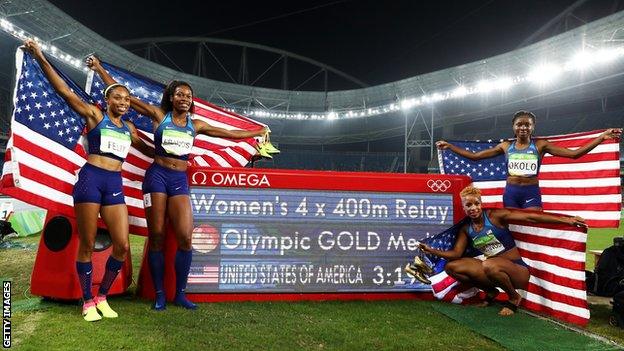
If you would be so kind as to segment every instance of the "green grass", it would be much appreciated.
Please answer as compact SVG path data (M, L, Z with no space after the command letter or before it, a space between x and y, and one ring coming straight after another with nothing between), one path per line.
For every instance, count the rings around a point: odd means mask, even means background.
M26 349L66 349L79 344L84 349L90 349L105 345L107 349L176 350L194 350L198 349L221 350L251 349L258 350L322 350L326 349L359 350L384 350L415 349L434 346L444 350L460 345L459 349L470 350L502 350L499 345L442 316L433 310L430 303L401 301L385 302L372 302L229 303L202 304L200 310L193 312L171 307L163 313L151 311L148 301L137 301L129 297L111 299L111 304L123 313L119 319L90 323L79 320L79 306L54 306L44 311L17 313L13 318L16 346ZM442 330L447 336L441 338Z
M134 298L134 283L127 295L110 298L110 303L120 314L120 319L89 323L82 321L79 304L46 303L28 294L30 276L36 253L39 236L15 239L18 244L32 245L30 249L0 249L1 277L11 277L13 284L13 345L16 349L33 350L50 349L54 350L73 349L184 350L206 349L303 350L394 350L427 348L469 350L502 350L504 346L470 329L470 325L456 321L437 311L438 302L416 301L366 301L225 303L201 304L198 311L188 311L172 306L162 313L152 311L150 301ZM587 329L624 345L624 332L608 325L609 306L591 306L592 320ZM618 230L589 232L588 249L607 247ZM143 252L144 237L131 236L134 280L136 282ZM495 310L490 314L485 313L492 323L500 323Z
M11 243L15 243L19 246L24 246L27 248L21 249L17 248L13 249L0 249L0 280L12 280L12 300L24 299L28 294L30 283L30 277L36 254L36 250L41 236L37 235L11 240Z
M603 305L590 305L591 318L590 322L586 327L588 331L605 337L622 345L624 345L624 329L619 328L609 325L609 317L611 313L611 306Z

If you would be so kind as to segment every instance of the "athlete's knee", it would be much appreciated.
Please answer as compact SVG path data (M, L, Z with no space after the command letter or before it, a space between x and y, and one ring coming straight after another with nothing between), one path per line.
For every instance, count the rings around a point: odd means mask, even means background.
M113 243L113 255L117 258L123 260L125 260L130 249L130 246L128 241L124 241L126 242L117 243Z
M448 262L445 266L445 272L450 275L452 276L460 273L461 271L461 265L457 262L459 261L450 261L452 262Z
M149 242L150 250L155 251L161 251L164 245L165 233L164 231L158 231L154 232L150 231L149 236Z
M182 250L187 251L192 249L192 244L191 235L184 235L180 237L178 237L178 249Z
M78 257L82 258L91 257L94 250L94 241L92 240L80 240L78 250Z
M485 273L488 277L494 275L495 275L501 272L501 268L500 265L495 262L489 261L491 260L487 260L483 262L483 268Z

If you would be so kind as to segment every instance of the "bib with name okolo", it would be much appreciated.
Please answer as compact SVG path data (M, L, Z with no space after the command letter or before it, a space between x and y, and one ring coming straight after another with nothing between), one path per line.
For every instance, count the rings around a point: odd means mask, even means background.
M162 141L161 145L166 152L177 156L181 156L190 154L193 146L194 137L191 131L182 131L171 129L164 129L162 136Z
M538 172L539 164L539 154L510 154L508 161L508 174L512 176L536 176Z
M109 153L119 157L123 159L127 156L132 142L129 132L121 132L109 129L101 129L100 133L100 151L104 153Z

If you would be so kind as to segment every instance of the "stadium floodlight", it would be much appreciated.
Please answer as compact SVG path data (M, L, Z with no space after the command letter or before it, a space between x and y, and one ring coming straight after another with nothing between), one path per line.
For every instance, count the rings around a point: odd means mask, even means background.
M464 86L459 86L452 91L450 95L455 98L460 98L464 97L469 94L469 93L468 89Z
M1 20L0 18L0 27L5 31L13 31L13 24L9 21L6 19L2 18Z
M5 18L0 18L0 29L12 36L20 41L23 41L31 38L40 44L42 51L61 61L65 61L69 65L79 70L86 71L90 70L85 66L80 67L82 60L76 58L69 54L65 53L54 46L44 43L40 38L25 31Z
M442 95L444 94L438 93L437 92L432 95L430 100L434 103L440 101L446 100L448 98L447 95L447 94Z
M475 91L477 92L484 93L488 93L497 87L495 85L493 81L487 80L481 80L476 84Z
M514 81L512 78L508 77L503 77L499 78L493 82L493 86L497 89L503 91L508 89L512 86L514 85Z
M573 55L571 59L564 64L564 70L568 71L575 70L583 70L589 68L594 62L594 57L590 52L583 50Z
M555 80L562 72L561 68L551 63L546 63L537 66L532 69L528 74L526 78L529 81L544 85L549 83Z
M567 61L555 64L549 63L537 66L524 75L505 76L496 78L484 79L476 82L459 85L449 82L449 90L433 92L426 90L422 96L405 96L399 101L394 101L373 106L366 106L350 110L328 111L324 112L272 111L262 109L232 108L227 111L266 118L306 120L328 120L374 116L403 110L405 111L419 106L433 104L451 99L459 99L478 93L488 94L493 91L505 91L516 85L528 82L544 85L553 81L565 72L569 73L594 67L600 64L607 64L616 60L624 58L624 47L615 47L596 50L587 48L577 53ZM43 42L31 33L26 32L4 17L0 17L0 29L21 41L32 38L39 42L44 52L76 69L88 71L82 60L64 52L50 43ZM47 37L43 33L37 33Z
M622 56L624 52L623 52L622 48L607 48L609 49L604 49L598 50L595 54L595 58L596 62L603 63L607 63L612 61Z
M447 91L441 91L416 97L406 97L399 101L379 106L343 111L332 111L319 115L304 113L294 113L265 114L271 118L294 119L335 119L365 117L383 114L400 110L408 110L418 106L432 104L450 99L460 98L477 93L488 93L495 90L505 91L516 85L526 82L532 82L544 85L552 81L563 73L585 68L601 63L606 63L624 57L624 48L614 48L590 52L579 52L568 61L559 65L548 63L537 66L525 75L511 76L504 76L493 79L483 79L472 85L461 85ZM261 113L256 116L263 116Z
M400 103L401 109L405 110L409 110L410 109L416 105L416 99L414 98L411 98L403 100Z

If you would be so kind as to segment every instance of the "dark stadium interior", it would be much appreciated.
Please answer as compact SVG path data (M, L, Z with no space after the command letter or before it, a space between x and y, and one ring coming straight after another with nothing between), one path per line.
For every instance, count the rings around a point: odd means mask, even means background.
M547 87L537 87L527 84L516 85L509 91L473 95L460 99L451 99L405 111L398 111L357 118L342 118L331 120L278 119L250 116L271 126L273 141L283 152L273 159L256 162L255 167L358 171L403 172L406 159L406 172L436 172L437 163L430 146L406 147L407 140L428 142L431 136L428 131L433 120L432 139L495 139L511 137L510 119L513 113L521 109L533 111L537 116L537 135L550 135L620 126L624 120L624 81L621 76L624 63L618 61L580 74L570 74ZM307 56L351 74L373 85L424 74L415 77L444 87L457 78L463 64L514 50L525 39L534 34L527 45L577 27L582 24L620 11L623 5L616 1L605 1L600 4L566 1L520 5L504 1L500 4L473 2L455 7L447 14L434 16L404 33L405 36L421 34L424 42L419 44L401 37L408 43L402 47L394 43L371 43L372 53L388 44L388 56L395 56L403 49L405 54L395 59L383 58L383 54L375 54L363 60L361 51L349 48L370 35L365 32L353 33L341 26L345 34L336 40L329 40L326 32L320 31L318 36L310 36L307 46L286 38L284 33L271 40L262 41L268 31L275 31L291 22L302 22L296 33L325 23L312 21L315 15L330 16L323 21L337 20L328 13L361 7L361 22L383 21L385 17L374 15L376 6L366 0L360 7L352 2L347 1L323 8L319 2L286 7L284 13L298 8L311 9L309 13L259 24L260 31L254 25L217 34L218 37L262 44ZM254 22L248 18L227 17L212 26L188 28L188 32L168 33L144 30L131 34L114 32L103 23L95 23L96 11L86 11L84 7L100 6L78 1L51 1L62 11L111 41L153 36L178 35L197 36L216 31L220 26L227 29L227 20L233 23ZM10 122L12 89L14 85L14 53L20 41L0 31L0 131L0 147L5 150ZM490 37L471 27L478 17L488 26L501 25L496 15L501 6L517 12L507 19L510 23L519 18L531 18L508 29L510 38ZM324 97L323 85L313 84L291 92L293 96L309 99L311 107ZM357 87L350 83L336 81L336 85L325 86L330 92L347 96L358 94ZM258 61L248 66L252 76L273 60L261 55L251 57ZM408 5L406 12L429 11L436 14L437 5ZM301 80L314 71L301 65L301 72L291 74L292 81ZM66 72L82 84L85 80L84 72L68 68ZM432 25L432 21L441 21L444 16L455 19L457 23ZM227 107L231 100L213 97L212 102ZM250 108L262 108L261 100L252 100L246 105ZM163 58L167 49L165 45L157 63L172 66ZM397 15L401 7L391 6L386 16ZM475 41L468 46L460 37L464 34ZM345 45L344 55L336 55L337 45ZM363 105L376 102L369 96L363 97ZM399 16L396 20L404 25L410 16ZM256 18L270 18L270 13L260 12ZM146 55L135 47L131 51L140 56ZM224 80L222 72L210 78ZM539 33L538 28L549 22L553 22ZM233 55L240 61L240 53L228 53L224 56ZM125 15L119 21L130 20L133 16ZM193 47L188 47L188 56L193 56ZM577 4L576 8L566 13L569 7ZM379 91L390 88L381 84ZM485 50L489 39L493 44ZM291 69L300 69L293 62ZM277 89L281 78L277 75ZM470 10L479 10L466 16ZM427 23L431 29L422 29ZM402 29L391 27L386 31ZM418 51L428 52L419 56Z

